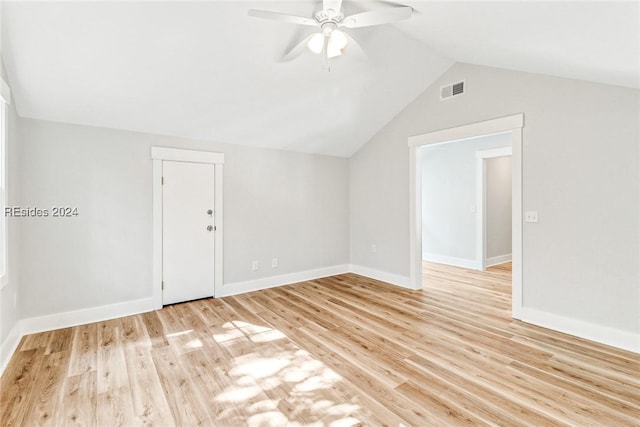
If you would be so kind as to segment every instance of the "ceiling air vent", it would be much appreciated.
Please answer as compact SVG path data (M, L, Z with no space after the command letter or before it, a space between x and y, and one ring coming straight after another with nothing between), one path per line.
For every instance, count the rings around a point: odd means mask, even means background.
M451 98L455 96L460 95L464 93L464 80L456 83L449 85L441 87L440 92L440 99L443 100Z

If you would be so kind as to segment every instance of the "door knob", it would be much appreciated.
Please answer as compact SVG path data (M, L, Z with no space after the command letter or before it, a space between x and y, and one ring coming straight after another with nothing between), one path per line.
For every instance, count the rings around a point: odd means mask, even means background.
M213 213L214 212L210 209L206 211L208 212L207 213L208 215L212 215Z
M211 225L207 226L207 230L210 231L214 230L213 229L213 227L214 226Z

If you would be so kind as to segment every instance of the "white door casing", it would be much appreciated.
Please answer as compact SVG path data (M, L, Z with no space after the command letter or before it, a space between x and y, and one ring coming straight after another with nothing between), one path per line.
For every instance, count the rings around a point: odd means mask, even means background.
M481 150L476 152L476 203L477 207L476 226L476 255L477 269L483 272L486 268L486 249L487 227L486 223L487 219L486 214L487 199L486 176L486 165L485 161L488 159L508 156L512 156L512 147L499 148L486 150Z
M163 170L168 164L170 170L176 161L205 167L198 168L201 172L205 170L208 178L213 170L213 207L204 209L205 221L202 228L203 232L213 236L213 291L208 290L208 296L215 295L220 292L223 282L223 176L224 153L220 153L160 147L151 147L151 155L153 162L153 304L155 309L160 309L165 304L171 303L172 295L167 293L168 300L164 301L162 288L163 276L163 187L162 182ZM213 218L206 213L209 209L213 210ZM215 228L211 231L205 230L208 225ZM194 180L193 176L185 180ZM168 221L177 221L177 217ZM209 257L203 253L202 258ZM194 188L193 192L201 191ZM166 287L171 286L167 282ZM211 250L209 246L206 250Z
M419 135L408 137L409 154L410 198L409 241L411 289L417 290L422 289L422 223L421 219L422 203L422 188L419 151L421 146L445 143L456 140L507 132L511 132L512 142L512 293L512 317L520 320L522 309L522 195L522 129L524 125L524 113L508 116L431 132Z
M215 172L213 164L167 161L163 161L163 261L163 305L209 297L214 295L214 215Z

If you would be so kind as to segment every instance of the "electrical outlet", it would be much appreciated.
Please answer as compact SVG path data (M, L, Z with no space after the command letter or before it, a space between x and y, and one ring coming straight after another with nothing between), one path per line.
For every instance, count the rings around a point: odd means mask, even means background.
M252 271L258 271L259 269L259 261L256 260L252 262Z
M276 269L277 267L278 269L278 258L276 257L275 256L272 260L272 268Z
M371 253L377 253L377 245L373 244L371 246Z
M536 211L528 211L526 212L525 213L525 222L530 223L538 223L538 212Z

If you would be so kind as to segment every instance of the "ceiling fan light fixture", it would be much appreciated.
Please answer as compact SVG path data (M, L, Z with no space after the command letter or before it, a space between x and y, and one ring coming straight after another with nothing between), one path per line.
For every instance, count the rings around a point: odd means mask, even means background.
M331 46L330 45L327 49L327 56L329 59L342 55L342 51L339 49L331 48Z
M347 36L343 31L335 30L330 33L327 48L327 58L333 58L341 55L348 42ZM308 41L307 46L314 54L321 54L322 52L325 36L321 33L314 33Z
M329 42L329 47L334 47L339 50L341 50L345 48L348 42L348 41L347 37L345 33L339 30L334 30L331 34Z
M307 46L312 52L316 54L320 54L322 52L324 41L324 36L320 33L314 33L308 41Z
M346 47L348 41L347 37L344 32L337 30L332 32L328 42L327 50L327 54L328 58L331 58L339 56L342 54L342 50Z
M357 13L346 17L342 11L343 0L322 0L322 9L316 12L312 18L308 18L279 12L250 9L247 14L254 17L294 24L315 27L318 33L312 34L288 50L284 57L290 59L304 51L306 45L313 53L322 55L323 68L330 70L328 59L342 55L343 51L348 43L350 36L337 29L342 27L349 29L375 26L392 23L408 19L413 15L413 8L409 6L390 7L382 9Z

